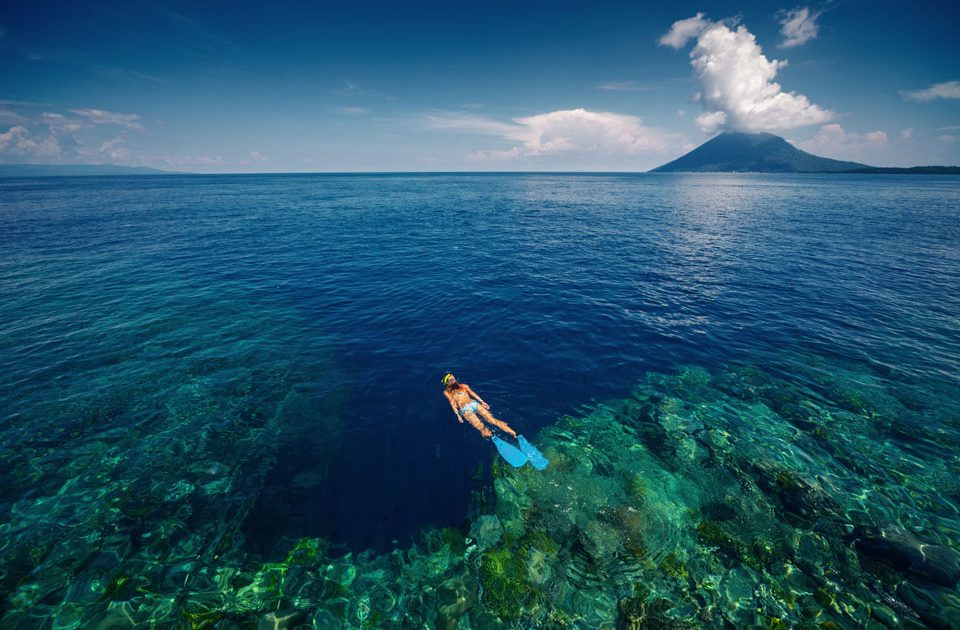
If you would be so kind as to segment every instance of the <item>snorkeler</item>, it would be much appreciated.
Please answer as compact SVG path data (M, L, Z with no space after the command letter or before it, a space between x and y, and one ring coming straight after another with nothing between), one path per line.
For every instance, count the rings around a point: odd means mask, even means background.
M484 438L492 437L492 433L484 424L480 418L488 423L497 427L513 437L517 437L516 432L504 422L494 417L489 411L490 405L484 401L468 385L458 382L453 375L448 373L443 379L444 389L444 395L448 400L459 422L466 421L479 431Z

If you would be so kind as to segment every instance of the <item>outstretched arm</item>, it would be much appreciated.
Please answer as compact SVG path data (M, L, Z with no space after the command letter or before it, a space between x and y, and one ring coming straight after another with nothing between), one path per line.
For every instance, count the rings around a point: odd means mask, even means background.
M452 397L446 390L443 393L447 399L452 408L455 415L460 423L463 423L463 419L459 412L459 410L456 405Z
M490 405L483 400L469 385L464 385L470 395L483 405L483 407L489 409Z

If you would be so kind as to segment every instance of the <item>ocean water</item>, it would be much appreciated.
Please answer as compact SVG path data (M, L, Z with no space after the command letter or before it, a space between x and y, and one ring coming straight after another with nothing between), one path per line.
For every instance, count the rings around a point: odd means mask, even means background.
M0 180L0 622L2 627L370 627L490 628L495 627L960 627L960 179L934 176L756 175L516 175L143 176ZM501 417L541 446L553 463L543 472L505 467L477 432L456 420L440 391L447 370L474 387Z

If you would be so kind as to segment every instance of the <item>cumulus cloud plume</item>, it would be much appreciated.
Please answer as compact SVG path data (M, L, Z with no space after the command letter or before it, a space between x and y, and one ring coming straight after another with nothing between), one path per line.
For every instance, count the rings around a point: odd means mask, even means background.
M693 17L676 21L671 27L669 31L660 38L659 43L677 49L684 47L691 39L697 37L707 28L713 23L706 19L704 13L698 13Z
M783 12L780 19L781 33L784 37L781 47L786 48L795 47L817 37L819 26L816 21L822 12L812 13L808 7L797 7L789 11Z
M909 100L925 102L934 100L939 98L950 99L960 99L960 81L949 81L946 82L934 84L927 88L914 91L901 91L902 96Z
M471 157L475 159L504 159L545 156L568 153L592 153L632 155L647 151L662 152L671 138L666 132L645 126L639 117L608 112L596 112L579 108L570 110L561 110L514 119L510 124L474 115L451 113L430 114L420 117L430 128L498 136L517 144L509 149L476 151Z
M785 91L774 79L787 62L767 59L752 33L741 25L734 29L722 22L712 22L698 13L695 17L675 22L670 29L660 40L662 44L679 48L696 36L696 44L690 54L692 68L701 85L701 90L695 98L705 110L697 119L702 130L712 133L723 130L752 132L777 131L826 122L833 118L833 114L810 102L804 95Z

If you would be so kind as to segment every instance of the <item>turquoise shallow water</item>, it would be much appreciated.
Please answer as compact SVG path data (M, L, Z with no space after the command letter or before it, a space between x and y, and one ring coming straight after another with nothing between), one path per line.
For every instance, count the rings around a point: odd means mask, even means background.
M957 484L960 420L960 182L940 177L448 175L59 178L0 181L0 583L3 627L250 627L283 619L290 627L745 627L957 627L960 613L960 488ZM476 433L457 423L439 393L439 378L449 369L475 387L500 415L536 441L553 461L545 473L502 467Z

